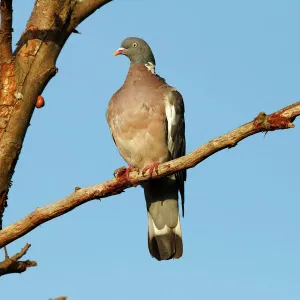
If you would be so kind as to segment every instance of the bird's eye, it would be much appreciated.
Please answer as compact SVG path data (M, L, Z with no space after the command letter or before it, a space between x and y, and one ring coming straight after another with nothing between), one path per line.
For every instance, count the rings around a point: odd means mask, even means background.
M137 43L133 43L132 45L135 49L138 45Z

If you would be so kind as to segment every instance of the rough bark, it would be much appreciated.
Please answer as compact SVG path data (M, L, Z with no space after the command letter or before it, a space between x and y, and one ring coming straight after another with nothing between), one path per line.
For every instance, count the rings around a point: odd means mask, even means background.
M12 0L2 0L0 4L1 16L0 45L0 154L2 150L1 138L8 122L9 116L13 109L14 98L13 94L16 88L15 77L15 67L12 52ZM7 194L10 184L9 176L6 171L7 168L4 168L0 161L0 231L2 228L2 216L6 206Z
M0 60L1 62L5 61L8 62L11 60L12 52L12 4L12 0L1 0L0 6L1 12L1 21L0 42Z
M130 173L130 181L127 180L125 173L121 171L118 177L102 183L85 188L75 188L74 192L68 196L46 206L37 209L21 220L3 229L0 233L0 248L8 244L26 234L38 226L52 219L62 215L70 211L76 207L94 199L99 199L120 193L125 189L139 184L149 179L149 175L145 175L134 172ZM213 154L226 148L231 148L237 145L237 143L246 138L257 133L292 128L294 127L293 120L300 115L300 102L298 102L269 115L261 113L252 121L220 137L213 139L187 155L169 162L159 165L158 173L152 173L152 179L156 179L168 175L175 173L184 169L192 168Z
M22 35L14 52L12 52L12 19L13 15L12 0L1 0L0 4L1 14L0 43L0 231L2 227L3 215L7 202L7 197L15 167L21 150L24 138L34 110L37 98L42 92L50 80L58 71L55 65L59 54L71 33L76 32L76 26L99 8L112 0L89 0L85 1L71 0L36 0L33 10ZM0 275L25 271L32 261L21 262L16 259L7 257L0 264Z
M34 110L37 97L41 94L48 82L57 72L56 61L61 50L71 33L75 31L76 26L96 10L112 0L92 0L88 1L66 0L37 0L25 30L22 35L13 54L11 48L12 0L1 0L1 7L0 65L0 165L0 230L2 226L2 218L4 209L7 204L7 196L11 183L13 173L32 114Z

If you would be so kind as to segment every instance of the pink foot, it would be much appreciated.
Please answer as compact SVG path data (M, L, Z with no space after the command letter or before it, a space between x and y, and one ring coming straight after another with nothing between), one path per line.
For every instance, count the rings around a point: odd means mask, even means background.
M121 167L115 170L113 174L115 178L117 178L123 175L126 171L126 167L124 166Z
M130 166L127 168L123 166L119 168L114 171L114 177L119 178L124 175L125 175L126 178L129 182L130 180L130 172L135 171L139 172L139 169L135 167L131 166Z
M158 168L159 164L158 162L154 162L152 163L144 168L143 168L142 172L142 176L143 174L144 176L147 171L148 169L149 171L149 177L152 178L153 171L155 170L156 174L158 174Z
M130 181L130 172L135 171L139 173L139 169L135 167L131 166L130 166L126 169L125 173L127 180Z

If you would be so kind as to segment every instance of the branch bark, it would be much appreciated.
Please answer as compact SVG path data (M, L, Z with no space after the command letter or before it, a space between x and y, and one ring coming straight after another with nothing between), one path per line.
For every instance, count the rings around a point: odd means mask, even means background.
M30 244L26 244L24 248L18 253L9 258L6 248L4 248L5 252L5 260L1 262L0 263L0 276L1 276L14 273L20 273L25 272L27 268L37 266L37 262L28 260L26 261L19 261L27 252L31 245Z
M55 65L58 57L65 43L74 30L76 26L97 9L110 1L88 0L89 1L70 0L37 0L25 30L22 35L13 54L11 54L11 28L12 0L1 0L1 17L2 23L1 34L1 47L3 55L12 57L9 61L0 61L0 179L0 231L2 227L2 218L4 210L7 205L7 196L11 183L12 176L22 147L23 142L35 105L37 98L43 91L50 80L58 71Z
M124 190L130 187L135 186L149 179L149 175L143 175L133 171L130 175L130 183L126 178L125 174L118 177L99 184L84 188L75 188L74 192L68 196L46 206L37 209L21 220L3 229L0 233L0 249L15 240L26 234L41 224L66 213L72 210L78 206L95 199L99 199L120 193ZM254 134L282 129L294 128L293 120L300 115L300 102L298 102L269 115L261 113L252 121L235 129L232 131L220 137L213 139L187 155L160 165L158 169L158 174L153 173L152 178L155 179L172 174L184 169L192 168L215 153L226 148L231 148L235 146L242 140Z
M76 3L72 17L72 19L70 23L71 29L75 29L78 24L88 17L98 9L108 3L112 1L113 0L84 0L86 1L81 1Z
M12 4L12 0L1 0L0 6L1 12L1 21L0 42L0 61L3 62L7 62L11 60L12 56Z
M0 140L2 132L5 130L8 121L8 117L11 113L13 108L14 99L13 95L16 86L14 77L15 73L15 67L14 60L12 54L12 0L1 0L0 6L1 14L0 43L0 115ZM0 231L2 228L2 218L4 210L7 205L7 195L10 184L10 179L8 178L6 170L2 168L1 162L0 165ZM1 151L1 142L0 144L0 153Z

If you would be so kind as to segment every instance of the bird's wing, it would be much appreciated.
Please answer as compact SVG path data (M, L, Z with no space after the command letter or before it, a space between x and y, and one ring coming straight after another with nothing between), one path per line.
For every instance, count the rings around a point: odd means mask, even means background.
M186 151L185 131L184 108L184 104L183 99L180 93L176 89L172 88L168 94L166 98L166 106L167 130L167 135L168 147L172 160L185 155ZM186 170L177 173L176 178L182 201L182 213L184 216L184 204L185 200L184 191L184 182L186 179Z

